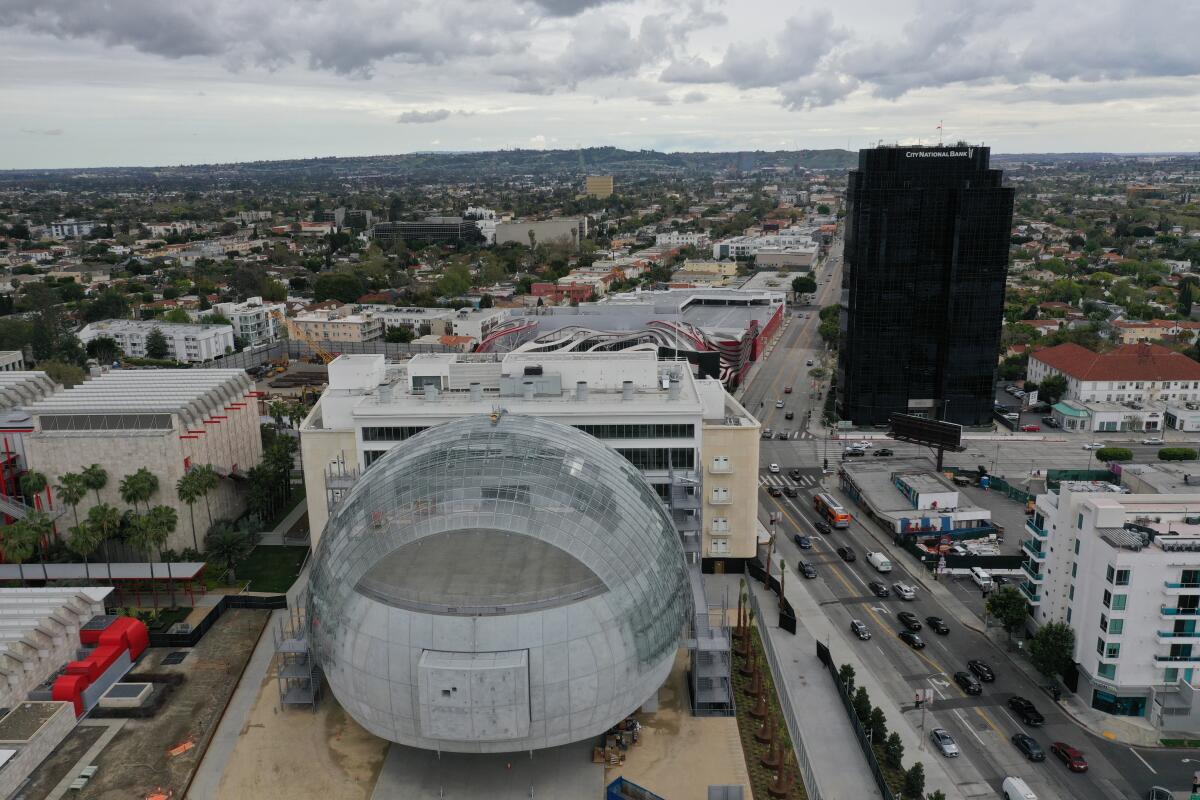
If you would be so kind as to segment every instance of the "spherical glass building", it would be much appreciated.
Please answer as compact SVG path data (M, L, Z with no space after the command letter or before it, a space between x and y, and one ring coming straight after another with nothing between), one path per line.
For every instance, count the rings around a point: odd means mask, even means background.
M316 552L309 591L308 621L314 653L338 702L364 727L381 737L410 746L459 752L510 752L556 746L600 734L648 700L669 675L691 605L683 551L671 520L653 489L631 464L600 441L573 428L530 416L470 417L425 431L394 447L367 470L331 516Z

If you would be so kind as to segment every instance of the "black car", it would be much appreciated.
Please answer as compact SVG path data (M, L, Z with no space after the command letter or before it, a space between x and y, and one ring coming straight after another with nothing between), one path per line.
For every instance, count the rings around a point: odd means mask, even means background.
M850 624L851 631L861 640L868 640L871 638L871 634L865 625L860 620L852 620Z
M786 486L782 489L785 496L790 498L794 498L798 497L798 489L793 486Z
M802 549L811 549L813 545L810 537L798 534L794 535L794 541L797 546Z
M868 587L873 594L877 597L884 598L889 597L890 591L886 585L877 581L873 581L868 584Z
M839 547L836 552L838 556L842 558L847 563L856 561L856 555L852 549L848 547Z
M982 685L972 674L966 671L956 671L953 676L955 681L966 694L971 695L980 695L982 692Z
M940 635L948 635L950 630L942 618L937 616L928 616L925 620L931 630Z
M995 680L995 675L993 670L986 662L976 659L968 660L968 668L981 682L991 682Z
M909 630L903 630L898 633L900 639L914 649L924 649L926 645L920 637L919 635Z
M772 497L781 497L783 493L779 487L773 486L769 486L767 492Z
M881 448L873 451L873 457L889 457L894 455L894 451L889 448Z
M776 433L775 438L778 440L786 440L790 438L790 431L785 429L780 431Z
M1045 718L1029 700L1019 696L1013 696L1008 701L1008 705L1017 715L1022 722L1031 726L1039 726L1044 723Z
M910 631L918 631L922 629L922 624L915 615L910 612L904 611L897 615L898 620Z
M1011 740L1015 747L1030 761L1045 761L1046 755L1044 751L1040 746L1035 739L1024 733L1017 733L1012 736Z
M817 577L817 573L814 566L810 563L801 561L799 564L799 570L803 576L803 577L811 579Z
M800 479L802 475L800 468L792 467L787 472L788 477L793 480L796 481Z
M814 528L820 533L824 535L828 535L832 534L832 530L829 525L823 522L818 521L818 522L813 523Z
M793 420L795 415L793 411L787 411L785 414L785 420Z

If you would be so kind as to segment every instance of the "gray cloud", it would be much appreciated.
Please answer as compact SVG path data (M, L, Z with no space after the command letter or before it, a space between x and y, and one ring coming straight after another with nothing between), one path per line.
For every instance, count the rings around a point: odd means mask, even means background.
M20 130L23 134L42 136L60 136L64 134L64 130L60 128L42 129L23 129Z
M617 0L532 0L532 4L551 15L565 17L577 15L587 10L611 3Z
M403 124L425 124L437 122L447 119L453 113L446 109L437 109L428 111L410 111L402 113L397 117L397 122Z
M683 103L688 104L703 103L709 99L709 95L700 91L690 91L683 95L682 100Z

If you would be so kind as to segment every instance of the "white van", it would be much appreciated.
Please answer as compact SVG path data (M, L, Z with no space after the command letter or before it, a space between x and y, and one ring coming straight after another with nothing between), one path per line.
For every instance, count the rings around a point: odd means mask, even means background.
M882 552L868 552L866 555L867 562L873 566L879 573L887 573L892 571L892 565L889 559Z
M981 568L977 567L971 567L970 572L971 576L976 585L982 590L990 590L994 587L994 583L990 574Z
M1006 777L1002 784L1002 793L1005 800L1037 800L1037 796L1034 794L1025 781L1018 777Z

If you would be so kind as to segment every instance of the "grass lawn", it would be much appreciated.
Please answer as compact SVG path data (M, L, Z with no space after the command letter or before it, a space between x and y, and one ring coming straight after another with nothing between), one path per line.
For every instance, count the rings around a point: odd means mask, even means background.
M236 566L235 571L238 583L249 581L248 591L284 593L288 590L298 575L308 551L308 546L257 546L245 560Z
M170 608L159 610L152 625L152 629L158 632L167 632L173 624L183 621L188 616L192 609L179 607L181 608Z

